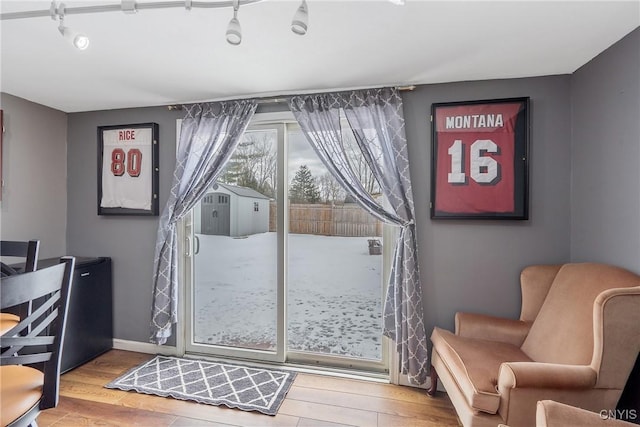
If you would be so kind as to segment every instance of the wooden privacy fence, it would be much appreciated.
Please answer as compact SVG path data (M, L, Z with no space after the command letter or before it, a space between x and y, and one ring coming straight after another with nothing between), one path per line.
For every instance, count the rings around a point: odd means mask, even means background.
M382 235L382 223L357 205L351 204L336 206L317 204L289 204L289 232L297 234L307 234L352 237L369 237ZM271 202L269 216L269 231L276 231L276 215L277 211L275 202Z

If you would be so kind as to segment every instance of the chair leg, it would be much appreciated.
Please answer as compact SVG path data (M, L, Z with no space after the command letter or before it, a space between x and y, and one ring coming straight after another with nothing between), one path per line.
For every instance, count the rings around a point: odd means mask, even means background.
M436 371L432 364L431 366L430 371L430 378L431 382L430 387L427 391L427 395L431 397L434 397L436 393L438 381L438 376Z

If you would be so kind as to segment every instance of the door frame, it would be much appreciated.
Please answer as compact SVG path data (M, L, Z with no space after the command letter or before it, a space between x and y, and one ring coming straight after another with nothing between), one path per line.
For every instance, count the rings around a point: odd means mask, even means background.
M206 344L192 343L193 319L187 306L187 298L192 298L193 251L198 249L196 244L190 236L194 235L192 212L178 223L179 261L179 292L182 297L178 307L180 325L176 339L178 354L200 356L211 358L230 358L261 362L268 362L300 367L304 366L324 370L328 372L354 371L379 378L381 374L388 375L392 383L398 383L397 369L398 365L398 358L393 356L393 342L381 334L382 344L382 357L380 361L374 361L350 357L291 351L287 351L286 320L285 316L287 287L286 282L288 219L288 209L279 209L277 217L277 228L278 232L277 255L278 262L277 271L277 304L276 351L236 348ZM287 131L289 125L298 126L291 112L256 113L247 130L271 129L278 128L277 197L279 201L284 200L288 190L288 154ZM394 227L383 223L383 246L381 300L383 305L392 264L393 252L393 244L396 240L397 232ZM180 124L181 120L177 121L177 139L179 142ZM285 206L284 202L278 202L278 208ZM215 348L215 354L210 350Z

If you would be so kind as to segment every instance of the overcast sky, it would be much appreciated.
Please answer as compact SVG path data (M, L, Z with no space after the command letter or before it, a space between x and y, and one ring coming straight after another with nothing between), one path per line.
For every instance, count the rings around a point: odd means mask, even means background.
M318 178L328 172L328 171L300 130L296 130L288 133L289 153L288 163L289 169L289 182L292 180L299 167L303 165L307 165L311 172L314 178Z

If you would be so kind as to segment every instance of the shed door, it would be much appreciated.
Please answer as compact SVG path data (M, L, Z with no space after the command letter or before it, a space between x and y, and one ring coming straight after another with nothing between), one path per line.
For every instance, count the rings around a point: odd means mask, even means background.
M201 210L201 230L202 234L215 235L221 235L230 236L230 212L229 195L221 193L213 193L205 196L202 201Z

